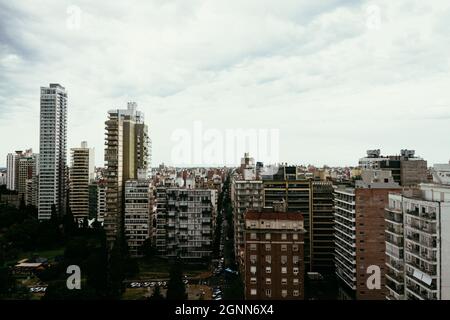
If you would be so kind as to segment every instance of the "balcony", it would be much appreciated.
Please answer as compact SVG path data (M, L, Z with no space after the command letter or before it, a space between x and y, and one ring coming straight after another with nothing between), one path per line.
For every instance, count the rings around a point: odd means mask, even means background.
M391 222L397 224L402 224L403 222L403 216L402 218L401 214L395 214L391 212L387 211L385 213L385 220L389 222Z
M396 262L391 259L391 260L385 263L388 268L390 268L398 272L402 272L404 269L404 268L403 264Z
M391 244L397 247L403 248L403 239L401 238L397 238L392 236L386 235L386 239L385 240L386 242Z
M386 278L389 279L397 284L401 285L402 284L404 283L404 279L402 275L397 275L396 273L388 271L388 272L385 273Z
M436 213L434 212L429 213L419 212L418 208L417 210L407 210L406 213L410 215L414 216L423 220L432 221L436 221Z
M420 223L414 223L414 222L406 226L408 227L408 228L420 231L421 232L429 234L436 234L436 227L433 223L432 225L428 224L425 225Z
M395 282L390 280L389 277L386 277L386 286L391 292L395 299L399 299L404 293L404 289L403 278L402 281L399 285Z
M406 260L405 263L422 272L427 274L432 277L436 276L437 275L437 271L436 266L428 266L428 269L425 264L427 263L421 263L411 260Z
M436 281L434 278L432 281L429 285L422 281L418 279L414 276L414 272L407 270L406 274L407 274L409 283L410 282L412 282L416 284L421 286L430 291L436 291L437 289Z
M422 300L436 300L436 294L423 289L419 286L418 285L408 284L407 286L407 290L414 294L415 297Z

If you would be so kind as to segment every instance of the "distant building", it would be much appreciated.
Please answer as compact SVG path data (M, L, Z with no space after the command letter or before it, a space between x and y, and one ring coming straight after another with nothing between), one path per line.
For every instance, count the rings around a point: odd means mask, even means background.
M82 219L89 218L89 185L95 176L95 170L94 165L95 161L94 156L94 149L87 146L87 142L83 141L80 147L76 148L71 148L70 186L70 206L73 216L81 223Z
M103 223L106 212L106 207L107 209L106 202L106 182L101 180L97 182L97 215L96 215L98 222L99 222Z
M359 164L362 169L374 169L387 171L391 171L394 181L405 187L416 185L423 182L427 182L427 161L415 156L415 151L405 149L400 151L400 155L382 156L380 154L380 150L367 150L367 157L359 159Z
M149 180L128 180L125 184L125 204L124 227L125 238L127 242L129 250L131 256L136 257L142 256L141 248L144 243L144 241L150 237L150 221L153 204L152 197L153 196L151 184Z
M245 287L245 300L265 300L304 299L304 265L303 248L304 244L303 237L305 231L303 225L303 219L300 213L296 214L277 211L280 208L266 208L256 211L249 209L245 214L245 261L244 265Z
M37 200L37 189L39 155L32 152L32 148L25 151L16 151L15 154L8 154L7 159L7 175L6 179L7 185L7 189L17 191L19 200L23 200L26 204L37 206L36 200Z
M4 169L0 170L0 186L3 185L5 185L6 187L7 181L7 173L6 169L4 170L2 170Z
M8 190L16 190L16 155L10 152L7 156L7 170L6 185Z
M242 176L233 178L231 185L231 200L233 204L234 235L235 255L237 260L242 264L244 257L244 239L245 225L244 214L247 209L251 209L256 210L260 209L264 206L263 193L263 185L261 180L240 180Z
M206 189L194 189L160 186L156 188L156 226L155 235L156 247L160 255L170 259L179 258L186 261L203 261L211 257L213 236L213 205L211 201L211 191Z

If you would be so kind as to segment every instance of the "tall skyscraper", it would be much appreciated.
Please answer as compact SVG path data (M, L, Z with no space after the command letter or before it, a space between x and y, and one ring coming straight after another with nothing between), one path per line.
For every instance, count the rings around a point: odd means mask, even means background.
M148 148L144 145L148 142L147 127L144 123L144 116L142 112L136 110L138 105L134 102L129 102L126 109L116 109L108 111L108 119L105 123L106 127L105 147L106 185L106 211L104 219L104 226L109 243L114 242L118 234L123 232L124 206L123 196L125 182L130 179L135 179L139 176L145 176L148 163Z
M12 190L16 190L15 180L16 174L16 155L10 152L7 156L7 172L6 183L7 189Z
M89 217L89 183L95 178L95 169L94 165L95 161L94 156L94 149L87 146L87 142L83 141L80 148L71 148L71 157L72 161L70 171L70 207L73 215L78 221Z
M67 127L67 93L64 87L59 84L52 83L47 87L41 87L40 92L40 150L39 173L39 195L38 216L40 220L45 219L50 219L51 215L52 205L55 205L57 214L64 214L66 195L66 159Z

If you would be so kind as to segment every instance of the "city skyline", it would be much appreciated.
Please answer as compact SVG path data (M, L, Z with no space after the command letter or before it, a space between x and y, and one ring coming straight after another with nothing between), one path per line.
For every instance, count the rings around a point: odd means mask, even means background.
M398 154L400 149L412 149L431 164L448 162L449 157L435 146L449 144L450 94L446 88L450 85L448 51L448 24L446 18L450 5L444 1L434 1L433 6L417 1L362 1L330 1L319 4L298 1L266 2L260 7L260 1L216 3L200 1L189 4L156 1L132 6L116 4L89 3L74 1L72 5L47 1L47 5L32 3L23 4L0 1L0 38L2 45L0 52L0 135L10 137L0 145L0 166L6 166L6 155L16 150L32 148L38 152L39 122L39 86L60 82L68 91L68 149L86 140L96 151L96 166L103 166L104 119L108 110L120 107L133 100L146 115L153 144L153 167L163 162L169 165L174 142L170 138L176 128L192 131L194 121L201 121L205 128L221 130L245 128L274 128L280 130L279 157L281 162L337 166L357 166L355 159L364 156L366 149L380 148L384 154ZM18 130L20 134L9 134Z

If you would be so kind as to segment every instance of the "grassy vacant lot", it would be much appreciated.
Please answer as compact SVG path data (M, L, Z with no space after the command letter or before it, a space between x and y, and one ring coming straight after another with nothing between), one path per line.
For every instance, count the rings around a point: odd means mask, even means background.
M61 248L57 248L48 250L40 250L32 251L20 252L17 256L17 258L6 262L8 266L9 265L14 265L18 261L27 258L31 258L34 256L46 258L50 261L54 261L55 257L64 255L64 252L65 248L63 247L59 247Z

